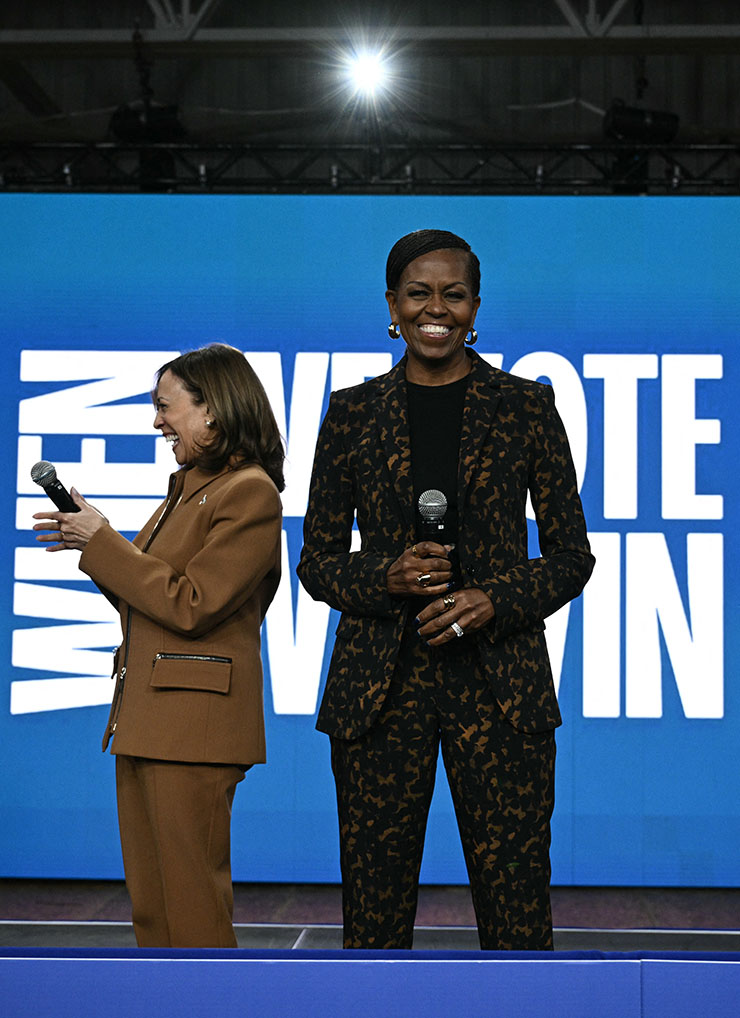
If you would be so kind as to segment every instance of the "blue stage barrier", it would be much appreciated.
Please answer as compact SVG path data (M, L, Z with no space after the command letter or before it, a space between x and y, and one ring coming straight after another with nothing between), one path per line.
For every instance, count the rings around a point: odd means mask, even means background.
M261 1018L324 1018L329 1013L348 1018L407 1018L419 1015L429 1018L474 1014L491 1018L624 1018L737 1017L740 997L740 954L664 955L569 953L422 952L214 951L5 949L0 956L0 998L3 1018L99 1018L129 1018L133 1014L170 1018L212 1016L235 1018L258 1014Z
M643 1016L664 1016L672 1018L730 1018L740 1014L740 955L715 959L707 955L701 959L677 956L663 959L646 959L642 965Z

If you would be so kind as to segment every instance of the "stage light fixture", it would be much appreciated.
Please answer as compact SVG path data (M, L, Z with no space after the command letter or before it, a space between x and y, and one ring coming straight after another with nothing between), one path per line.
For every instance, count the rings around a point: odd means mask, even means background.
M388 71L382 55L378 53L366 52L353 55L349 60L349 67L350 77L356 92L371 98L386 85L388 77Z
M671 112L649 110L627 106L623 100L614 100L604 116L603 127L605 136L610 139L622 142L632 142L644 144L667 144L674 140L679 128L679 116Z
M650 147L670 144L677 134L680 122L678 115L670 112L649 110L627 106L623 100L615 99L605 114L603 124L605 137L619 144L611 167L612 189L615 194L641 194L647 192L650 176Z

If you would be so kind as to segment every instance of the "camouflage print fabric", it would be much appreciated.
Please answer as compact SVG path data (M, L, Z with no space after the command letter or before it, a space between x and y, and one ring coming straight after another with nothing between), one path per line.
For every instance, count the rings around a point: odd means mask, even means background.
M411 948L425 828L433 788L440 742L461 836L477 920L481 947L490 950L551 950L552 928L549 896L549 824L552 811L555 746L553 733L520 734L505 720L477 663L476 638L430 649L411 628L405 633L397 667L380 715L370 731L353 740L332 739L332 764L336 780L343 880L344 944L346 948Z
M369 947L409 946L424 831L440 738L451 784L484 946L549 947L549 820L552 807L553 729L561 722L544 636L545 618L580 593L594 567L569 447L550 386L522 379L492 367L470 350L471 367L463 412L458 470L458 553L463 586L479 588L490 597L496 616L480 631L453 642L461 667L438 670L436 652L422 661L423 642L417 639L409 665L408 641L419 599L391 597L386 586L387 569L415 541L410 439L406 404L405 359L387 374L333 394L317 443L298 574L308 593L342 612L316 727L332 736L332 757L339 801L347 943ZM529 558L526 507L528 493L535 511L540 555ZM360 550L350 551L355 515L361 540Z
M482 588L490 597L496 613L480 641L481 665L504 715L516 729L531 732L550 730L561 723L544 636L544 619L580 593L593 567L568 441L555 406L551 387L499 371L468 350L472 365L463 413L457 493L460 527L457 547L464 586ZM387 374L333 395L318 438L298 573L309 594L342 612L317 727L336 738L351 739L369 729L377 718L393 676L410 602L388 595L386 570L415 540L410 441L406 405L404 359ZM525 508L528 491L536 514L541 556L529 559ZM361 538L361 550L349 551L355 514Z

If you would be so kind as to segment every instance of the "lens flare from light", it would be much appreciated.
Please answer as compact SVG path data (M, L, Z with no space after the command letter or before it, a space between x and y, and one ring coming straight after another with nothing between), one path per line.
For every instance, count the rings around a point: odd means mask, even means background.
M368 52L354 55L349 62L350 76L356 92L369 96L373 96L386 85L388 77L388 71L384 61L380 54Z

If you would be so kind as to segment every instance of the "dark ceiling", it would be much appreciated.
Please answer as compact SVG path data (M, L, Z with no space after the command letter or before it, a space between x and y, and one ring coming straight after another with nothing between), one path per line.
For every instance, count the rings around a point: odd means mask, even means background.
M522 0L460 0L456 3L313 3L222 0L110 0L106 2L37 0L0 13L0 144L19 149L30 145L152 143L192 146L308 147L362 146L385 150L398 146L401 163L407 146L489 150L493 147L599 145L605 141L604 116L616 103L653 117L655 112L674 114L677 145L734 145L740 141L740 10L733 0ZM347 76L346 57L367 48L381 51L389 74L388 86L369 101L353 95Z

